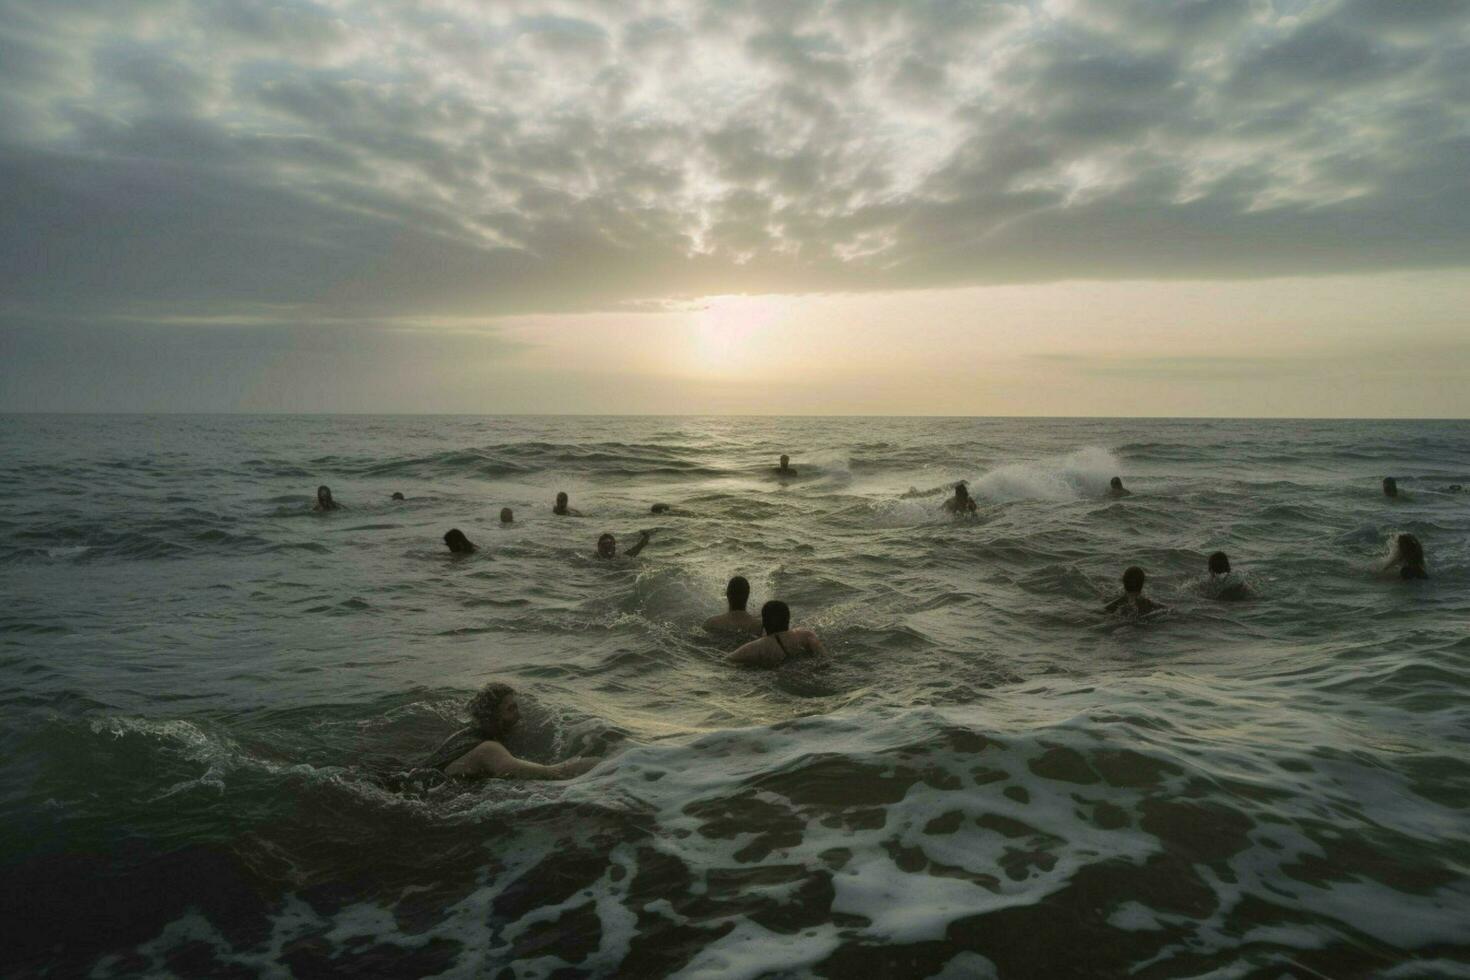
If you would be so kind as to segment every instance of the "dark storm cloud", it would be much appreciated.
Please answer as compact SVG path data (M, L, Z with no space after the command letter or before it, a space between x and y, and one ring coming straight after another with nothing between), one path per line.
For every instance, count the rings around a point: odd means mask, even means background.
M1250 277L1463 264L1469 254L1470 4L1453 0L1118 0L922 0L727 0L511 3L215 0L0 0L0 317L64 318L226 314L270 309L283 320L573 310L710 292L893 289L1081 277Z

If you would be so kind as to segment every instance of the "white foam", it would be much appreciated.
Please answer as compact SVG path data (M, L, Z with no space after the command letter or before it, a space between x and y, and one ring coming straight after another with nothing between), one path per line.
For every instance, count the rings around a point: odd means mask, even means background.
M1114 453L1099 447L1085 447L1064 455L1003 465L983 475L970 487L972 495L998 502L1022 500L1065 500L1100 496L1108 489L1111 478L1121 473L1121 465Z

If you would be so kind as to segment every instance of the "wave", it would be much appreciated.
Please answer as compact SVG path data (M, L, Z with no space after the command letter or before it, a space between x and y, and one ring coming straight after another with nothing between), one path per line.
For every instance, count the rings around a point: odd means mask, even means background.
M562 965L597 974L760 976L770 971L865 976L876 962L903 975L936 975L960 957L1005 976L1033 973L1040 941L1049 971L1122 976L1147 967L1173 974L1236 963L1246 949L1258 963L1284 964L1315 949L1317 970L1335 974L1393 962L1410 950L1450 949L1470 942L1464 881L1435 867L1453 844L1426 845L1425 834L1460 819L1453 800L1425 799L1393 768L1322 749L1276 745L1267 734L1223 729L1189 688L1166 712L1129 699L1086 716L1010 726L995 704L893 711L851 710L626 749L574 783L390 790L358 766L275 762L188 722L107 721L93 728L100 735L153 742L194 769L162 773L154 806L220 799L223 786L263 781L292 813L320 808L334 816L301 842L269 834L270 861L308 883L369 852L373 876L408 874L437 888L392 886L315 898L306 917L291 894L269 913L270 924L218 940L213 954L238 965L310 937L326 963L401 973L426 947L438 950L433 972L473 972L476 964ZM138 949L161 964L196 932L162 924L160 938ZM433 720L417 711L354 732L385 739ZM407 832L417 841L409 869L390 856ZM1314 737L1319 722L1305 709L1289 721ZM254 836L240 845L255 854L267 843ZM465 861L466 836L481 860Z
M520 477L548 471L563 473L588 473L609 476L712 476L726 472L721 468L703 461L706 449L681 444L602 442L581 444L542 442L521 442L466 449L458 449L421 456L404 456L385 460L326 455L309 461L318 471L360 476L432 478L454 476L478 476L484 478Z
M998 502L1025 500L1069 500L1100 496L1106 492L1111 478L1122 473L1122 467L1117 457L1110 451L1099 447L1087 447L1063 455L1003 465L986 473L973 482L970 488L972 495Z

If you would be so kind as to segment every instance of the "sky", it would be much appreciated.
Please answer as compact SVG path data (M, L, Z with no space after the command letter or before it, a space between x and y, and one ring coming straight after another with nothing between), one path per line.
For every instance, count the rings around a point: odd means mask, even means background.
M0 0L0 411L132 411L1470 417L1470 0L416 0Z

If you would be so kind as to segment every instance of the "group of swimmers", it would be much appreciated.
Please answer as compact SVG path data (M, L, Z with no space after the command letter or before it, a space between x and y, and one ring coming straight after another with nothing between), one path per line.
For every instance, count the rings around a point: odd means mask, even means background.
M421 765L451 777L487 777L564 780L589 771L600 760L581 756L548 766L517 759L502 743L519 722L520 712L514 689L502 682L490 682L468 701L469 725L450 736ZM813 630L791 627L791 608L780 599L763 603L759 618L746 611L751 584L738 574L726 586L727 612L710 618L704 625L708 632L750 637L727 657L730 662L742 666L773 668L799 656L826 658L826 650ZM1121 576L1123 593L1105 604L1102 611L1143 619L1168 609L1143 594L1147 575L1141 567L1129 566ZM1397 534L1385 571L1397 567L1403 579L1427 579L1423 546L1412 533ZM1212 596L1221 599L1249 599L1250 588L1233 574L1228 555L1218 550L1206 560ZM975 514L979 508L961 480L941 506L942 511L958 516ZM470 554L478 549L459 528L452 528L443 536L446 547L454 554ZM596 555L603 560L618 557L616 537L606 532L597 540ZM551 512L558 517L583 517L582 513L569 505L568 493L558 492ZM315 510L328 511L343 509L325 485L318 487ZM623 552L624 557L636 557L649 542L652 532L642 531L637 543ZM1131 495L1118 476L1111 479L1107 496L1118 498ZM774 472L784 478L798 475L784 454ZM1383 494L1390 498L1400 498L1395 478L1383 479ZM499 512L502 526L514 523L513 509L506 507ZM668 504L653 504L652 514L671 513ZM404 494L395 492L391 500L404 501ZM1448 492L1460 492L1460 485L1451 485Z

